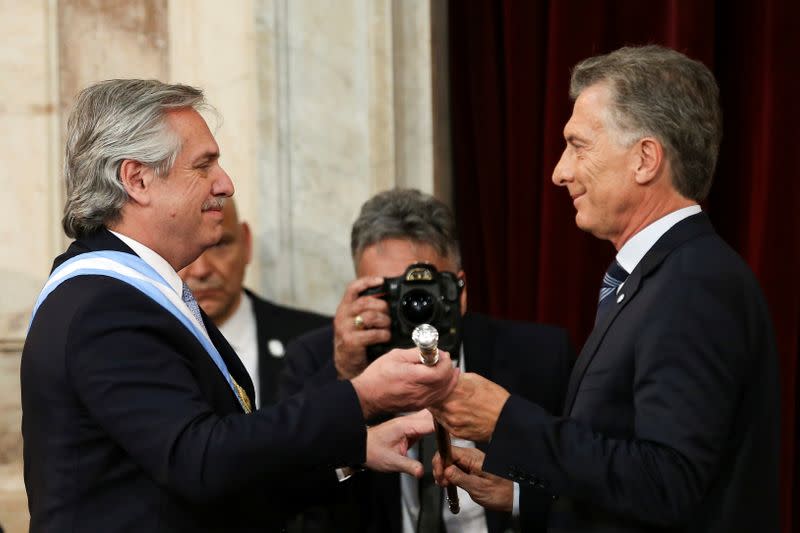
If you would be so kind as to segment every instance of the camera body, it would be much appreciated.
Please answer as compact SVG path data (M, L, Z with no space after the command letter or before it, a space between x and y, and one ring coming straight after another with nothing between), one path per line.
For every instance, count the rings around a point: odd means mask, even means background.
M376 295L387 301L391 320L391 340L387 343L376 344L367 347L367 357L371 361L394 348L410 348L414 346L411 335L416 326L426 323L436 328L439 334L439 348L457 356L453 351L459 348L461 337L461 321L460 296L464 286L464 281L451 272L440 272L432 265L425 263L416 263L409 266L403 275L393 278L384 278L384 284L361 291L360 296L369 295Z

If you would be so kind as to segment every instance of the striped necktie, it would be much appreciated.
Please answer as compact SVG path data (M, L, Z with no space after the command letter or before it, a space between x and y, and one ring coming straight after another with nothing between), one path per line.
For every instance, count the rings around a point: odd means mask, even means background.
M595 324L599 323L603 316L610 310L611 306L616 300L616 294L619 287L628 278L628 273L615 259L610 265L603 278L602 284L599 293Z

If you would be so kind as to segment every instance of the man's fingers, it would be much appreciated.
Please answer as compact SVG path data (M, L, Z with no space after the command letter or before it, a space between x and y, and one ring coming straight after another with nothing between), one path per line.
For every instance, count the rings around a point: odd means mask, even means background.
M379 277L363 277L355 280L348 285L341 302L352 302L357 299L359 294L368 288L378 286L383 283L383 278Z
M406 435L410 438L417 438L433 432L434 428L433 418L430 412L424 409L415 413L405 416L409 423Z
M434 479L437 484L441 486L444 481L444 469L442 463L441 456L438 451L434 455L432 459L432 472Z
M348 309L349 313L353 315L357 314L376 313L382 314L389 318L389 312L388 303L384 300L380 298L371 296L366 296L364 297L360 297L351 303Z
M388 342L391 337L391 332L387 329L366 329L353 331L343 337L345 341L349 346L365 347L374 344Z
M452 465L444 470L444 477L447 483L455 485L464 489L469 493L475 489L475 485L480 481L477 477L464 472L455 465Z
M452 453L453 463L457 465L460 469L466 473L478 475L482 474L482 466L485 455L481 451L474 448L464 448L453 446L451 449Z
M399 454L394 457L392 468L391 466L391 471L406 473L413 476L418 479L422 477L424 471L423 466L419 461L411 459L409 457Z

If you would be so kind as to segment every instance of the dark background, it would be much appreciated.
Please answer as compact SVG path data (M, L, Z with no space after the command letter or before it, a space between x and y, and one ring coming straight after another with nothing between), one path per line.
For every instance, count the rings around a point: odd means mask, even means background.
M612 245L576 229L573 206L567 192L549 181L564 145L562 129L572 110L568 94L570 68L581 59L623 46L655 43L672 47L709 66L719 81L724 119L724 134L714 184L704 207L721 236L743 256L758 277L769 303L778 341L782 392L781 508L784 533L800 530L800 517L792 509L800 497L798 458L798 381L798 351L800 344L800 140L800 2L789 0L724 0L712 1L670 0L541 0L450 0L449 7L451 110L456 214L461 233L464 266L470 281L469 308L501 317L566 325L579 349L593 325L596 296L602 274L615 252Z

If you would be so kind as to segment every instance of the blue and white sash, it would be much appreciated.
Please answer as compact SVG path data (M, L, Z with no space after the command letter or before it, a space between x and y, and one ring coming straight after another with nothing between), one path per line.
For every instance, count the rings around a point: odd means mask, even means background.
M228 383L243 409L248 412L243 400L237 392L234 382L225 362L203 328L198 324L181 298L157 272L141 258L132 254L115 251L97 251L80 254L66 261L53 271L41 292L34 307L31 319L32 323L38 309L43 302L61 283L74 277L85 275L98 275L111 277L124 282L138 289L163 307L179 320L197 339L206 350Z

